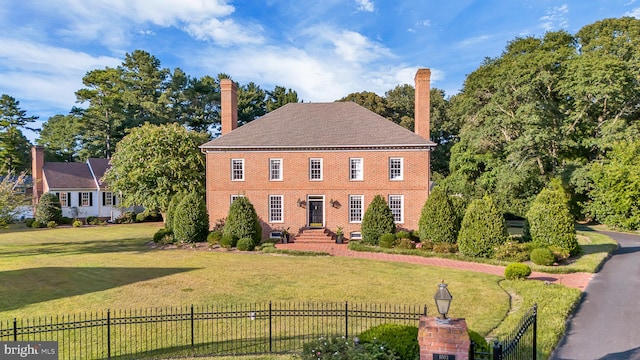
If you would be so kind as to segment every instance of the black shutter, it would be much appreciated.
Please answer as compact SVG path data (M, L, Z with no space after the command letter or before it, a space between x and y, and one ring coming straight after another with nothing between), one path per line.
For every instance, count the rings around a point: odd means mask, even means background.
M82 206L82 192L79 192L78 195L78 205L79 207Z
M72 206L72 201L71 194L69 191L67 194L67 206L70 207Z
M55 194L58 199L59 200L60 200L60 196L58 192L55 193Z
M89 192L89 206L90 206L94 205L92 203L92 192Z
M104 192L102 192L102 206L105 206L106 200L105 202L106 198L106 193Z

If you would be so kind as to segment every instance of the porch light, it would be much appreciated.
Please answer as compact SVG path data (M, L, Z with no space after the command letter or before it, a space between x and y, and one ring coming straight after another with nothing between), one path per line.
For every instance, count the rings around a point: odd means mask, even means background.
M434 297L438 310L438 311L442 316L441 318L437 319L437 323L442 324L450 324L450 319L446 317L449 310L452 299L452 296L443 280L441 284L438 284L439 288Z
M334 199L331 199L329 202L332 207L334 207L334 206L336 202Z
M306 204L306 201L302 200L299 198L298 197L297 204L298 206L304 208Z

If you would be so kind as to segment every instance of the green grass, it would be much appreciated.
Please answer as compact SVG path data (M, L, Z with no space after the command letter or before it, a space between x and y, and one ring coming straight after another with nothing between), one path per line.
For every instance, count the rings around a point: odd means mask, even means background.
M304 257L275 254L199 251L186 249L154 250L145 245L161 224L140 224L94 227L46 229L16 232L0 231L0 293L13 295L0 298L0 320L113 309L142 309L152 307L181 306L193 304L246 303L275 301L306 302L336 302L428 305L430 314L434 313L433 295L442 279L446 281L455 297L450 316L467 318L470 327L484 334L497 325L509 309L509 296L498 286L499 276L400 263L324 256Z

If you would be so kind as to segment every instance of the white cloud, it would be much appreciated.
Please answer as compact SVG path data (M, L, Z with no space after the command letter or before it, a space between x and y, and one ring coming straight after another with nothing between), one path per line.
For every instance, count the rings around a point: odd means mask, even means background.
M373 2L370 0L356 0L357 7L359 11L371 12L375 12L375 7Z
M261 34L263 30L261 26L241 25L230 19L222 20L212 18L199 23L190 23L184 28L190 35L199 40L212 40L216 43L223 46L249 44L261 44L265 40Z
M625 16L633 17L639 19L640 19L640 8L635 8L630 11L625 13Z
M85 53L54 47L40 43L25 42L13 39L0 38L0 71L2 75L0 79L0 86L1 92L9 94L20 101L26 103L47 103L56 107L63 113L68 112L75 103L75 92L83 87L82 78L90 70L107 66L117 66L122 60L117 58L104 56L95 57ZM34 109L29 107L30 113Z
M547 31L552 31L558 29L566 28L568 24L568 21L565 15L569 12L569 8L567 4L563 4L563 5L546 10L546 15L539 18L540 22L540 27Z

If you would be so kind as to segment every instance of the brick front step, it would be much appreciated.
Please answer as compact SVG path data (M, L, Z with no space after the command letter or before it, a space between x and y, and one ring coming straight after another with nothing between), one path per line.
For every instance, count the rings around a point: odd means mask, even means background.
M304 229L296 235L293 241L294 243L315 244L322 244L335 243L335 238L331 232L324 228L319 229Z

